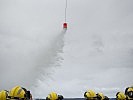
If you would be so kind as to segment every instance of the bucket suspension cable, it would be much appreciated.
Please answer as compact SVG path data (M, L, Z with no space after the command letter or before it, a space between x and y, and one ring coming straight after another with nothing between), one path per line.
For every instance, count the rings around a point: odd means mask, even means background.
M66 23L67 11L67 0L66 0L65 11L65 21Z

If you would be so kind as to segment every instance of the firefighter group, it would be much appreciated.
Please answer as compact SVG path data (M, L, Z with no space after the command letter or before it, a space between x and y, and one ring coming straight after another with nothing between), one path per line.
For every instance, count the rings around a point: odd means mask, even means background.
M14 87L10 90L9 91L5 90L0 91L0 100L33 100L32 97L32 95L30 91L23 87L19 86L16 86ZM84 94L84 99L87 100L109 100L109 98L102 93L95 93L95 91L88 89L90 90L87 90ZM131 86L132 87L127 87L124 92L117 92L116 95L116 100L133 100L133 87ZM50 92L46 98L46 100L61 100L65 98L61 95L59 95L55 92L51 92L51 94Z

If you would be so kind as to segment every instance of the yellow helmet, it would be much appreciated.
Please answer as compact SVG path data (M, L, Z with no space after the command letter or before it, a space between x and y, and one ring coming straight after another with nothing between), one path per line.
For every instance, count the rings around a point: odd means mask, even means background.
M126 100L126 95L122 92L118 92L116 95L116 99L119 100Z
M128 87L127 89L126 87L125 93L128 99L133 99L133 87Z
M85 92L84 97L88 99L95 99L96 98L96 94L93 90L89 90Z
M9 91L9 98L13 99L17 98L21 98L21 99L25 98L25 91L19 86L17 86L13 88Z
M106 97L102 94L104 93L97 93L97 98L100 100L104 100L105 98Z
M6 90L2 90L0 93L0 100L6 100L8 96L8 94Z
M58 95L54 92L51 92L47 97L48 100L57 100L58 99Z

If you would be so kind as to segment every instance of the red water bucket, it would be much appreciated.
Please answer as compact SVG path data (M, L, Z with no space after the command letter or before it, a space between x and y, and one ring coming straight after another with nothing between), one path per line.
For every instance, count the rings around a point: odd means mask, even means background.
M64 26L62 27L67 29L67 23L64 23L63 25Z

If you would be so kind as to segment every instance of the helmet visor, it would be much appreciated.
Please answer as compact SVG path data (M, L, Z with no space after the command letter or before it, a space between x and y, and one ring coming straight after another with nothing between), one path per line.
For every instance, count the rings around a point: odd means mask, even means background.
M129 97L132 98L133 98L133 91L129 91L128 94Z
M97 97L87 97L88 100L97 100Z
M24 98L14 97L8 96L7 100L26 100Z

